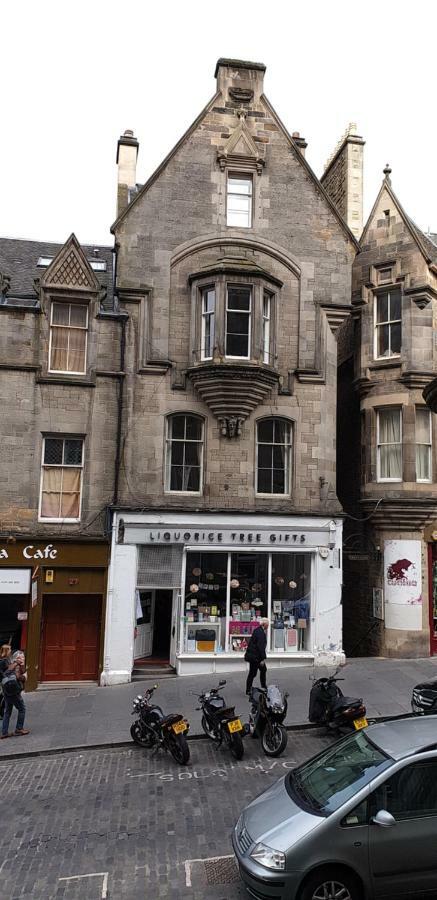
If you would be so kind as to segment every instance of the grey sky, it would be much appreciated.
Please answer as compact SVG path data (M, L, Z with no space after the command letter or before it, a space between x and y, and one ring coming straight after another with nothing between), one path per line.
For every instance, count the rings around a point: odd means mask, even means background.
M434 0L419 0L407 6L402 0L356 4L348 0L294 2L247 0L229 6L191 0L150 3L131 0L76 0L71 4L49 0L23 0L0 12L2 42L0 235L62 241L74 230L81 242L111 242L109 228L115 217L116 141L125 128L132 128L140 141L137 180L143 183L215 92L214 69L218 56L250 59L266 63L265 92L290 131L299 131L308 141L307 159L317 174L349 122L354 121L365 140L365 214L369 213L382 179L382 170L387 160L393 168L392 185L408 213L423 228L437 231L437 204L435 182L437 124L434 110L436 9Z

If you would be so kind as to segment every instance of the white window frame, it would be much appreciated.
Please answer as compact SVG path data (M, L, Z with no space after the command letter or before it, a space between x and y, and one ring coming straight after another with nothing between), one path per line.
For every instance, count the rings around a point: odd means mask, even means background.
M374 359L381 360L386 360L396 358L400 358L401 352L391 353L391 326L400 322L401 326L401 348L402 346L402 294L399 288L391 290L389 288L374 294ZM390 309L390 294L395 294L393 293L399 294L401 305L401 315L400 319L388 319L385 321L378 322L378 305L380 298L386 295L388 296L388 306ZM390 351L388 355L378 356L378 329L384 325L389 325L389 341Z
M417 464L417 454L415 459L416 473L416 483L432 483L432 424L431 411L427 407L417 406L416 409L416 421L418 412L422 413L424 412L428 414L429 434L429 443L424 444L415 440L416 448L416 455L418 446L426 446L428 449L428 470L429 476L426 478L419 478L417 474L418 469Z
M292 456L293 442L293 423L281 416L268 416L257 420L255 424L255 444L256 448L255 459L255 492L257 496L266 497L286 497L291 495L292 471L292 466L293 460ZM286 446L287 452L284 482L284 492L278 493L262 492L258 490L258 452L260 444L270 446ZM273 441L271 444L264 441L259 441L258 434L258 429L259 425L266 421L283 421L288 429L288 444L277 444Z
M52 300L51 304L50 319L49 351L48 368L48 372L53 374L74 375L84 375L87 371L88 333L89 327L89 309L87 304L64 301ZM85 331L84 369L79 371L73 370L68 370L55 369L51 367L52 343L53 330L57 328L70 328L73 330ZM53 323L53 314L55 305L69 306L69 320L71 313L71 307L81 307L86 309L86 326L59 326Z
M166 416L165 431L164 487L165 493L180 496L201 496L203 492L204 475L203 471L204 467L205 431L205 420L200 416L194 413L181 411L176 411ZM199 491L177 490L171 488L171 455L173 442L187 443L187 439L173 438L170 434L170 426L174 417L180 415L195 418L201 423L201 440L188 439L188 442L201 444L199 468Z
M204 360L212 359L214 350L215 340L216 314L217 305L216 300L217 296L215 284L201 288L201 359ZM206 319L209 319L209 327L210 341L212 342L210 354L206 354L205 350L206 332ZM212 312L205 309L207 298L209 293L213 293L214 297L214 308ZM213 324L212 339L211 338L211 320Z
M240 228L251 228L253 224L253 191L254 187L253 176L251 173L235 171L227 171L226 194L226 223L227 227ZM236 225L229 222L229 215L231 211L229 209L229 198L234 197L234 196L243 197L248 197L247 224ZM231 190L232 180L238 180L246 182L250 185L250 191L246 194L238 193Z
M386 483L402 483L403 479L403 414L402 416L403 410L401 406L395 406L391 407L382 407L376 410L377 418L377 482ZM400 437L399 444L401 448L401 477L397 478L389 478L381 476L380 449L381 446L386 446L386 444L382 445L380 442L380 414L386 412L398 412L400 420ZM389 446L395 446L391 442Z
M248 284L226 283L226 299L225 312L224 333L225 355L225 359L251 359L252 325L252 318L253 300L254 288L253 284ZM227 338L228 334L227 321L228 312L240 313L248 316L248 352L246 356L238 355L231 355L227 353ZM241 288L247 290L249 293L249 310L229 309L229 289L233 288Z
M64 435L52 434L44 436L42 446L39 499L38 516L38 521L49 523L49 522L76 523L80 522L81 518L83 491L83 477L85 449L85 441L83 437L74 435ZM45 468L55 468L59 469L70 468L81 469L79 500L79 517L46 517L42 515L43 480L43 476ZM65 443L66 440L72 440L81 441L82 445L82 460L81 464L68 465L64 464L48 464L44 463L46 441L51 439L61 440ZM63 458L64 456L64 446L63 448ZM62 486L61 488L61 496L62 494Z
M273 295L265 289L263 289L262 296L262 309L261 313L262 325L262 355L263 363L267 365L271 365L271 326L273 302Z

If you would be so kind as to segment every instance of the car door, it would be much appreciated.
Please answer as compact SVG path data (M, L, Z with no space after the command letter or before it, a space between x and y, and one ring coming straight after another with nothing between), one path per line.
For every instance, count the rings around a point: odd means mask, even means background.
M437 892L437 758L412 761L384 781L371 795L370 801L369 850L369 864L376 898L389 897L403 897L423 891ZM394 820L393 824L388 826L379 825L372 819L380 809L390 813Z

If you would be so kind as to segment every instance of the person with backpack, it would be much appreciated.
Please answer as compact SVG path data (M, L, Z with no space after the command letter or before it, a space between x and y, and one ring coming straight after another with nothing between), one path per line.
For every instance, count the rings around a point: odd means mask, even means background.
M5 702L1 740L13 735L8 732L10 719L14 706L17 710L18 714L16 728L13 734L17 736L21 736L29 734L29 730L24 729L25 714L26 710L22 694L27 676L25 668L25 659L24 655L21 651L17 651L12 657L10 663L3 673L2 682L2 686Z

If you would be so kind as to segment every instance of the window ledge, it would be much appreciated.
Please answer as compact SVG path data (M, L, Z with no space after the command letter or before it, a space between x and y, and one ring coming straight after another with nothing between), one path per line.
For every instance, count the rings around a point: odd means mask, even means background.
M83 378L76 376L66 376L46 374L36 377L36 383L47 384L71 385L92 388L96 388L96 381L88 378Z
M38 516L38 522L42 524L58 523L67 524L65 525L74 524L80 524L80 518L76 519L76 518L72 519L66 518L45 518Z
M368 365L368 370L378 370L388 368L398 368L402 366L401 356L397 357L392 357L385 359L381 358L374 361Z

